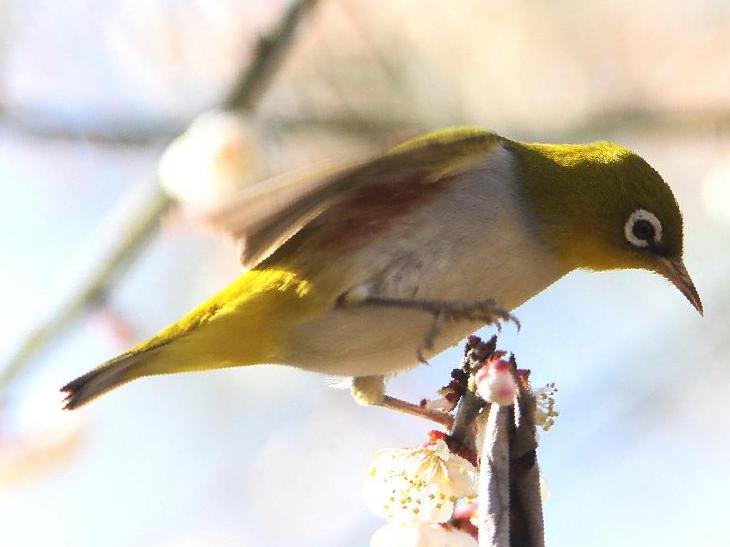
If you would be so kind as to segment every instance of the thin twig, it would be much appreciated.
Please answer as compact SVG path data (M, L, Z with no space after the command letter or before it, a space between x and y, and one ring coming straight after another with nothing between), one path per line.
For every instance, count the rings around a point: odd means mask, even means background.
M225 109L245 111L250 109L256 105L271 82L273 77L280 66L289 47L301 20L306 15L316 6L318 0L296 0L290 3L276 27L268 34L259 38L256 48L256 55L248 67L235 82L224 103Z
M151 194L143 207L135 211L125 224L129 228L126 236L102 258L98 267L81 286L79 292L73 295L67 306L33 331L22 343L18 351L0 373L0 390L4 389L12 380L38 353L63 332L84 312L98 305L139 256L156 233L159 225L159 220L173 202L157 182L156 174L150 177ZM303 17L315 7L317 0L293 0L276 26L266 35L261 37L254 57L238 78L227 98L221 105L223 109L248 111L254 108L271 82Z
M462 396L450 435L453 445L456 450L476 453L476 447L475 440L476 436L475 425L475 421L485 404L483 399L471 391L467 391L467 393Z
M466 389L460 399L450 436L453 448L476 453L476 436L475 421L486 402L473 391L473 386L465 385ZM476 336L471 336L466 344L461 369L467 378L479 369L484 361L492 355L496 348L496 336L494 336L486 343Z
M381 407L401 413L403 413L422 418L432 421L441 425L448 429L452 427L453 423L453 417L449 414L445 412L437 410L425 408L391 396L385 395L383 401L380 405Z

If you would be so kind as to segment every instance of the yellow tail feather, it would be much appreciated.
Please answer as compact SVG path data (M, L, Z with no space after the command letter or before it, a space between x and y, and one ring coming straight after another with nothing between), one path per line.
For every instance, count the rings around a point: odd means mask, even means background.
M80 407L107 392L137 378L153 375L203 370L256 364L281 362L279 336L286 336L288 327L305 318L313 309L322 304L319 299L311 298L311 284L294 273L285 270L264 269L249 271L221 292L157 335L67 384L61 390L67 393L65 408L70 410Z

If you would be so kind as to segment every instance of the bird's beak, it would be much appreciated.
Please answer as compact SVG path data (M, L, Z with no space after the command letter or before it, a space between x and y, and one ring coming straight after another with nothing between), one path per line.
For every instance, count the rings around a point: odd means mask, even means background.
M703 316L703 306L699 295L681 259L669 259L661 258L658 272L669 280L689 301L698 312Z

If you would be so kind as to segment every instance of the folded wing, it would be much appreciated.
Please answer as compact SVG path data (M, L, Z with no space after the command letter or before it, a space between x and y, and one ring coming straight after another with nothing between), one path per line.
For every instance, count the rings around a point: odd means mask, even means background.
M447 181L481 161L489 150L501 141L500 137L478 128L456 128L432 133L405 143L376 158L345 168L332 167L309 176L284 177L250 186L210 216L213 225L232 235L240 242L240 261L245 268L252 268L268 257L304 227L335 222L352 228L356 224L367 230L367 220L377 220L377 214L397 214L396 206L404 211L430 192L436 183Z

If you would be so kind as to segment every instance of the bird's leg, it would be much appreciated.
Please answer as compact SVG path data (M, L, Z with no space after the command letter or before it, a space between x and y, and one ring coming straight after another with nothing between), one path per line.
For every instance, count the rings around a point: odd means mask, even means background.
M497 306L494 300L483 300L470 302L415 299L404 299L373 296L367 286L359 285L341 295L336 304L344 308L355 308L365 306L373 306L417 310L433 315L433 322L425 334L423 342L416 353L419 360L424 363L423 351L432 349L435 341L446 321L466 320L495 323L499 329L500 321L513 321L519 326L519 321L507 311ZM365 376L353 378L351 389L352 397L361 405L378 406L431 420L450 428L453 423L453 417L448 413L411 403L385 394L384 376Z
M385 394L385 382L383 376L365 376L352 378L351 394L358 404L366 406L377 406L430 420L449 428L453 425L453 417L445 412L428 408L424 406L414 404Z
M417 357L422 362L427 362L423 356L424 351L432 350L436 339L440 333L446 321L477 321L486 324L495 324L498 330L501 326L499 321L512 321L520 328L519 320L506 310L496 305L495 301L491 299L472 301L457 301L391 298L372 295L360 286L340 296L339 304L343 306L373 306L406 309L422 311L432 315L434 319L424 338L423 342L417 350Z
M372 376L367 376L353 377L351 385L351 394L357 403L363 406L378 406L382 404L385 396L385 378L381 375L376 375Z

